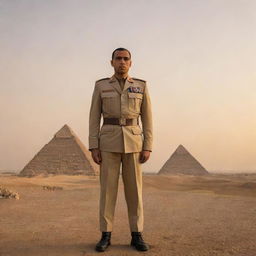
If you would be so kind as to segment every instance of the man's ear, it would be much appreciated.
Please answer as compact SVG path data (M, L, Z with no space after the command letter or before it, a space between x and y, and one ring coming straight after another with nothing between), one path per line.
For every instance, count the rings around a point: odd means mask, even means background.
M130 68L132 64L132 61L130 61Z
M113 60L110 61L112 68L113 66Z

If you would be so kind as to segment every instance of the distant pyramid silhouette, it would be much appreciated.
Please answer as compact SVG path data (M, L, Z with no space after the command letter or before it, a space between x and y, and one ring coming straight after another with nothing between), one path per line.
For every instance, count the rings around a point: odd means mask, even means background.
M20 173L20 176L33 176L41 174L59 174L76 175L80 174L87 175L99 175L98 167L91 158L90 153L69 126L65 124L54 136L52 140L41 149L28 164L24 167Z
M189 153L183 145L179 145L178 147L168 160L166 162L163 166L158 173L159 174L166 174L164 175L173 174L178 174L199 175L204 175L208 174L207 170Z

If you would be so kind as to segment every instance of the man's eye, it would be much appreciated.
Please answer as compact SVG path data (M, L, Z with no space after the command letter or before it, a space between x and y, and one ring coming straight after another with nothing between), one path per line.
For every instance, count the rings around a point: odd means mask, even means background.
M124 59L124 61L127 61L131 59L128 57L116 57L116 60L120 60Z

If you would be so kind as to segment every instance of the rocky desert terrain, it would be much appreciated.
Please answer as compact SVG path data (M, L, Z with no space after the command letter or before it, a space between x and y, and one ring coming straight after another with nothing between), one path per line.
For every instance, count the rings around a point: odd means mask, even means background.
M144 175L144 185L143 192L145 219L144 238L149 244L151 249L147 252L137 252L130 245L130 232L128 226L127 210L123 190L123 185L121 177L112 238L112 244L105 253L99 253L93 250L101 235L98 228L99 183L98 177L80 176L38 176L31 178L20 177L9 174L1 174L0 179L0 186L19 194L19 199L11 198L0 198L0 256L81 256L98 255L125 256L129 255L168 256L256 256L256 174L240 174L227 175L213 174L205 176L199 176L177 175L173 176L155 175Z

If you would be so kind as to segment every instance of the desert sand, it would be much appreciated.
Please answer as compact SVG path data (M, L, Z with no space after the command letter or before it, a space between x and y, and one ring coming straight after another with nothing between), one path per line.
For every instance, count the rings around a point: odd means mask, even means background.
M0 185L19 193L21 199L0 199L0 256L77 256L100 255L123 256L131 255L184 256L208 256L212 255L221 256L256 256L256 175L222 175L212 174L207 176L192 176L178 175L174 176L144 175L144 185L143 189L145 226L143 234L151 249L147 252L138 252L130 246L130 234L121 176L112 239L112 245L103 253L94 252L94 247L100 237L98 226L99 182L98 177L80 176L39 176L31 178L19 177L12 175L0 175ZM61 187L62 189L51 190L45 189L45 186L52 186Z

